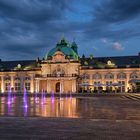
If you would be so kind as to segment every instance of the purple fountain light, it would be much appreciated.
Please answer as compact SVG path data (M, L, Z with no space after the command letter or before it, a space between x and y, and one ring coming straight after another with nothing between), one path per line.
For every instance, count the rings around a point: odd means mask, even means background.
M35 92L35 103L37 103L37 92Z
M27 102L27 92L25 87L24 89L23 102L25 108L27 108L28 107Z
M10 105L11 103L11 92L10 83L8 86L8 100L7 104Z

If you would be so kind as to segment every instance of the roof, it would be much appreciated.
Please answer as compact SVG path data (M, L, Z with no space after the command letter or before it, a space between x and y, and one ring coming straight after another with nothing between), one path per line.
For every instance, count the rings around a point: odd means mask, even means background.
M40 67L38 62L35 60L21 60L19 61L0 61L0 70L2 71L6 71L13 70L11 71L16 70L31 70L36 69Z
M139 67L140 65L140 56L118 56L116 57L103 57L83 58L80 59L82 67L83 66L91 66L95 68L99 68L112 67ZM107 64L110 63L112 64Z
M63 38L64 39L60 39L62 40L58 43L57 43L56 47L50 50L46 55L45 59L51 59L52 57L55 53L55 52L60 51L67 57L71 59L78 60L78 54L74 51L69 43Z
M97 69L106 68L123 68L130 67L134 68L136 67L140 67L140 56L118 56L116 57L93 57L85 58L83 57L79 59L80 62L82 67L85 68L93 68ZM19 61L0 61L0 71L12 71L29 70L36 70L40 69L41 65L41 60L21 60ZM111 61L110 62L110 63L107 62Z

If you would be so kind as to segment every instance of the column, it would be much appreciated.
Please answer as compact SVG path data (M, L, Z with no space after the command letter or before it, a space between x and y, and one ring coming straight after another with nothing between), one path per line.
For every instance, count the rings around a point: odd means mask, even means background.
M35 82L35 90L38 94L39 92L39 82L38 78Z
M34 93L34 75L32 75L31 78L31 91L29 92Z
M72 86L71 92L73 92L73 88L74 90L73 85L73 80L71 80Z
M63 81L61 79L60 84L60 93L63 93Z
M24 75L21 75L21 91L23 94L25 86L24 79Z
M72 92L74 92L75 94L76 90L76 80L72 80Z
M64 91L64 81L62 80L60 84L61 84L61 93L65 92Z
M1 77L1 92L4 93L5 91L4 78L3 74Z
M91 75L90 73L90 79L89 84L92 85L93 85L92 73ZM91 87L89 88L93 90L93 86L89 86Z
M126 74L126 78L125 83L126 81L125 86L125 92L128 92L128 87L130 89L129 81L130 79L129 80L130 76L130 73L128 71Z
M50 87L50 83L48 79L47 82L47 93L50 93L51 92Z
M14 84L14 75L11 75L11 86L12 92L15 91Z

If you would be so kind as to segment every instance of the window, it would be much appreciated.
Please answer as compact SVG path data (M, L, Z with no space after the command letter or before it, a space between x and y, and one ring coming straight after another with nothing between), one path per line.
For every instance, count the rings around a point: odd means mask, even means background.
M63 70L59 68L56 68L58 69L53 71L53 76L55 76L60 77L65 75L65 74L64 70Z
M11 90L10 85L10 83L5 83L5 91L7 91Z
M21 89L21 84L19 83L15 83L15 91L20 91Z
M132 73L131 75L130 73L130 78L133 79L138 79L139 77L137 73Z
M124 73L120 73L117 75L117 79L125 79L126 78L126 74Z
M17 76L17 78L16 76L14 80L20 80L20 77Z
M121 92L125 92L125 81L118 81L119 85L120 84L122 85L118 87L120 93Z
M108 91L112 91L113 87L112 86L112 81L106 81L106 86L107 84L106 89Z
M28 82L29 83L25 83L25 87L27 91L30 91L30 83Z
M95 91L99 89L101 82L99 80L98 82L94 82L94 89Z
M114 75L110 73L109 73L105 75L105 79L113 79L114 77Z
M26 80L30 80L30 77L26 76L25 79Z
M88 74L83 74L82 77L82 79L90 79L90 75Z
M93 75L93 79L101 79L102 78L101 74L96 73L96 74Z
M11 77L9 76L7 76L3 79L6 81L10 81L11 79Z

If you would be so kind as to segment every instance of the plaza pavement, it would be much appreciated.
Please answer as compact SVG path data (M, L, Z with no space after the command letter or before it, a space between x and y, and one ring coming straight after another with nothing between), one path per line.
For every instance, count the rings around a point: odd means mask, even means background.
M95 103L93 108L97 107L95 117L83 118L60 118L26 117L0 117L0 140L140 140L140 98L139 94L125 94L117 96L101 96L97 98L90 98ZM103 116L102 112L105 111L103 107L109 107L112 111L112 116L107 115ZM80 98L88 98L90 97L77 97ZM104 112L105 114L108 112ZM113 114L117 114L116 116Z

